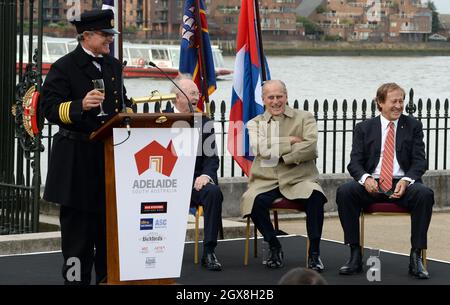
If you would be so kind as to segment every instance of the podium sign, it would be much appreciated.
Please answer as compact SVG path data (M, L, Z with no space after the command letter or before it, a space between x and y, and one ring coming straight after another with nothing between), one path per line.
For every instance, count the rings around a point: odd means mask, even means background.
M192 186L192 181L197 151L199 136L199 129L189 128L132 128L130 138L123 143L114 147L114 156L119 258L120 281L172 278L180 277L185 238ZM113 143L121 143L127 136L126 128L113 128Z

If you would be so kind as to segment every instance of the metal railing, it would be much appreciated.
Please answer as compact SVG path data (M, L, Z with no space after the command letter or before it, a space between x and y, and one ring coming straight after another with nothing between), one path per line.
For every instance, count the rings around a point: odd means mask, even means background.
M356 124L364 120L378 115L375 102L364 100L359 102L354 99L351 103L344 99L341 103L336 100L330 102L326 100L320 103L317 99L312 103L307 100L300 102L296 99L291 107L295 109L301 109L312 112L317 122L319 134L318 143L318 150L319 156L316 162L320 173L346 173L346 167L350 159L353 129ZM424 102L421 98L414 103L413 98L414 93L412 88L409 93L409 99L406 103L406 114L413 115L422 122L424 129L424 138L429 169L448 169L449 159L448 149L449 143L449 102L448 97L443 103L438 99L433 102L429 98ZM228 112L226 108L227 102L221 101L219 105L211 100L210 109L211 117L215 122L216 143L217 143L220 161L219 177L228 177L243 176L241 169L236 164L227 150L226 145L228 137ZM171 107L169 102L161 104L152 103L154 109L150 109L150 104L143 104L138 110L135 106L135 111L147 113L152 112L159 112L164 109ZM51 147L52 136L57 131L57 127L48 124L43 138L46 142L46 147Z
M0 53L3 54L0 60L0 71L2 71L2 78L0 78L0 96L2 100L0 107L0 115L1 119L0 132L0 235L35 232L39 231L39 205L41 180L40 175L40 161L41 143L39 134L32 138L27 133L24 123L30 115L24 104L25 94L28 90L36 87L38 91L42 82L40 77L42 45L39 41L34 61L30 52L28 58L28 63L25 70L20 69L16 76L16 61L21 68L26 59L21 55L25 45L23 40L24 34L24 0L17 1L9 0L0 2ZM42 38L42 1L38 1L37 5L38 17L37 36ZM33 17L29 20L28 33L30 38L34 32L33 24ZM29 16L34 16L35 7L33 1L29 1ZM32 49L32 43L31 38L28 42L28 49ZM19 83L15 82L18 75ZM18 50L19 56L15 58ZM18 41L16 35L20 37Z

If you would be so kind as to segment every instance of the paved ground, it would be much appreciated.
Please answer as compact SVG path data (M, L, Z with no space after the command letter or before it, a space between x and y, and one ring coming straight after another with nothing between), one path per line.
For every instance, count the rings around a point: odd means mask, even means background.
M365 246L402 253L409 254L410 248L410 217L406 215L404 216L369 216L365 218ZM428 233L428 244L427 257L442 260L450 262L450 212L434 212ZM323 238L332 240L343 241L343 231L338 217L330 217L325 219L323 230ZM280 224L280 229L286 232L294 234L306 234L306 228L305 219L300 220L283 220Z

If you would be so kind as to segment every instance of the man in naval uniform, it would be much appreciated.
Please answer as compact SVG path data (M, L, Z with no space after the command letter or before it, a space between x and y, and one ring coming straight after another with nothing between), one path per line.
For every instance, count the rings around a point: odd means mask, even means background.
M59 126L59 130L54 137L44 194L44 200L60 204L61 244L64 261L62 272L65 284L90 284L92 268L94 264L96 275L96 284L106 279L106 249L104 147L102 142L89 140L89 134L99 128L117 113L122 111L122 105L131 106L122 83L122 64L109 54L109 46L118 32L114 30L114 16L112 10L93 10L82 13L79 19L71 22L76 26L78 43L76 49L53 63L42 87L42 110L48 121ZM93 79L104 79L104 93L94 88ZM101 103L107 115L98 117ZM78 277L75 267L79 267Z

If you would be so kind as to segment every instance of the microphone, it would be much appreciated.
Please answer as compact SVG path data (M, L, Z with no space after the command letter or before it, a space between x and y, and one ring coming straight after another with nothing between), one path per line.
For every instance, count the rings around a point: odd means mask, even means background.
M180 91L186 98L188 102L188 106L191 113L195 113L194 112L193 106L190 100L186 94L172 79L168 74L151 61L149 61L149 65L153 67L158 69L159 71L163 73L166 78Z
M122 64L121 79L121 87L120 89L121 93L122 107L122 111L123 113L127 113L125 100L124 99L123 89L124 87L124 72L123 74L124 69L127 64L127 62L125 59ZM125 125L126 125L128 136L129 137L131 133L130 122L130 121L129 117L125 117L124 120Z

